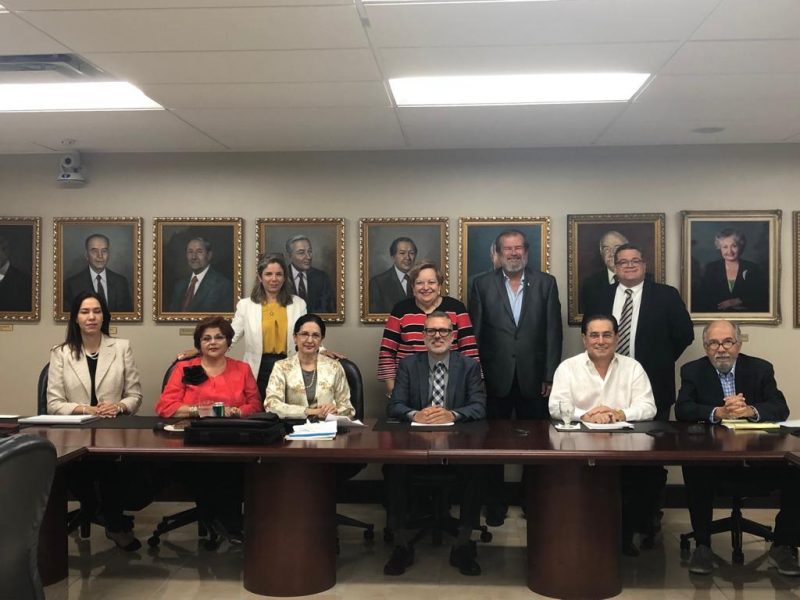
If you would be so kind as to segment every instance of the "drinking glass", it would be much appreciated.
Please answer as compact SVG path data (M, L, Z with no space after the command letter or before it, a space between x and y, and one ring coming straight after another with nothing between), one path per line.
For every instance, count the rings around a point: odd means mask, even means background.
M571 428L575 410L573 403L567 400L559 400L559 409L564 428Z

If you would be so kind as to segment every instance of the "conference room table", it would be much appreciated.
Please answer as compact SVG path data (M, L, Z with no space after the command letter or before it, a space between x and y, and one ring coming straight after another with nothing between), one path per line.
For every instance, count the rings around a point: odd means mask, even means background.
M330 441L295 441L263 446L188 446L180 436L146 428L24 429L53 441L64 460L231 461L245 463L245 499L244 587L254 593L273 596L295 596L323 592L336 583L336 497L333 465L340 463L477 464L516 464L524 466L524 501L528 522L527 585L533 592L557 598L609 598L621 592L620 559L620 468L625 465L785 463L795 453L800 463L800 440L786 431L734 432L719 426L678 423L640 423L633 432L558 432L548 421L497 421L459 424L445 428L420 428L367 419L365 428L354 428ZM66 576L66 536L53 527L43 532L41 553L51 564L40 563L44 580ZM66 492L62 484L54 487L50 507L57 513L65 512ZM307 556L315 556L315 569L306 569Z

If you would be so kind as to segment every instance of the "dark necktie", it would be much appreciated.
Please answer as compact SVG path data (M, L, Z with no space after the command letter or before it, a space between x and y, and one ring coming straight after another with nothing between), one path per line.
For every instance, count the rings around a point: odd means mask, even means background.
M407 297L412 297L413 295L413 289L411 285L407 274L405 274L403 278L406 294Z
M193 276L189 286L185 294L184 299L182 305L182 311L187 311L192 302L195 292L197 284L197 277Z
M298 278L299 278L298 287L298 294L302 299L307 300L307 290L305 282L305 274L302 272L300 272Z
M437 362L434 368L433 382L432 399L431 406L442 407L445 405L445 374L446 368L443 362Z
M106 304L108 303L108 299L102 283L102 279L101 275L97 274L96 277L97 287L97 291L98 295L102 296L106 302Z
M617 353L630 357L630 340L633 306L632 297L633 289L625 289L626 297L623 306L619 326L619 341L617 349Z

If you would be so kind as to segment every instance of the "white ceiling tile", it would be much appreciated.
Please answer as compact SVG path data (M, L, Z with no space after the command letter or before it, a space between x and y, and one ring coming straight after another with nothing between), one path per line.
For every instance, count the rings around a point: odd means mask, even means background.
M683 45L661 72L665 74L724 74L747 73L800 73L800 40L782 40L780 41L729 41L707 42L690 42Z
M707 121L676 120L665 119L660 121L644 122L628 122L618 121L604 133L598 141L596 145L664 145L742 143L778 143L786 141L787 137L800 130L800 119L789 122L768 119L764 120L716 121L712 125L726 128L722 132L710 134L693 133L693 129L710 126Z
M792 99L800 105L800 78L790 74L732 74L730 75L666 75L656 77L639 97L646 99L690 99L694 98L715 99L720 102L740 98L763 99Z
M412 148L487 148L565 146L582 146L591 145L593 141L624 107L620 104L575 104L562 106L550 105L502 107L414 108L406 108L398 110L402 126Z
M224 147L166 111L105 111L100 112L42 113L0 113L0 130L5 144L10 140L31 143L54 149L61 148L61 140L69 138L77 140L76 148L82 151L104 152L171 151L223 151Z
M756 39L800 39L800 3L795 0L723 0L719 6L702 26L691 37L695 40Z
M615 71L638 72L654 72L661 67L678 48L678 43L661 43L615 44L581 44L559 45L414 48L387 48L380 50L379 56L383 70L387 77L422 76L444 74L461 74L579 72Z
M226 108L357 107L390 107L389 97L381 82L367 82L365 83L299 83L253 84L159 84L142 86L142 90L151 98L166 108Z
M623 122L649 122L655 119L668 120L682 120L705 123L705 126L714 126L718 121L729 120L756 120L777 119L783 122L798 118L798 102L784 99L728 98L724 103L715 98L698 96L691 98L679 98L643 99L629 105L619 120Z
M0 13L0 55L63 53L68 51L65 47L54 40L44 33L38 30L11 13Z
M316 150L349 149L394 149L404 147L404 141L394 113L391 109L364 108L360 109L272 109L258 110L250 109L230 110L208 109L184 109L174 111L184 120L235 150Z
M367 41L355 6L331 6L333 7L197 9L129 10L61 11L24 12L20 14L35 26L46 30L62 43L80 52L172 51L193 50L241 50L351 48L366 47Z
M95 65L123 79L142 84L167 83L231 83L286 82L333 82L378 81L382 77L371 52L366 49L339 49L333 50L255 51L225 52L155 52L133 53L88 53L84 56Z
M686 39L708 14L718 0L584 0L575 0L567 2L453 3L368 5L371 38L378 47L417 47L503 45L525 45L549 43L581 43L665 41Z

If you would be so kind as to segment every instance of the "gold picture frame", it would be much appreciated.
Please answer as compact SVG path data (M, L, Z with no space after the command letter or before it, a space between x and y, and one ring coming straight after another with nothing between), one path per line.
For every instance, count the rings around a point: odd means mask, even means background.
M740 323L777 324L781 323L780 302L780 246L781 210L733 210L729 211L682 211L681 294L694 323L705 323L718 319L732 319ZM734 262L739 266L733 281L728 278L728 265Z
M5 274L0 284L0 321L40 321L40 271L41 217L0 217L0 269Z
M360 297L361 321L365 323L382 323L386 321L395 302L403 298L401 285L393 270L395 266L392 256L392 248L417 248L413 260L414 264L429 260L437 264L444 277L441 295L447 295L449 283L449 222L447 217L417 217L413 218L363 218L359 220L360 274ZM392 275L397 281L391 280Z
M295 278L295 262L306 272L307 295L306 299L308 312L317 314L326 321L332 323L342 323L345 319L345 230L343 218L258 218L256 229L256 245L259 256L265 253L279 253L284 255L289 273L285 274L291 281L294 294L298 294Z
M230 217L180 218L159 217L154 219L153 230L153 319L158 322L186 322L199 321L211 315L233 316L238 300L242 297L243 287L243 219ZM201 278L198 283L192 281L195 275Z
M793 258L794 276L793 281L794 327L796 328L800 327L800 211L795 211L792 213L793 251Z
M493 262L493 248L497 236L505 230L516 229L524 234L529 245L528 260L536 262L531 266L541 271L549 272L551 252L551 220L549 216L529 217L513 217L463 217L459 219L459 270L460 298L464 304L468 306L468 294L476 277L497 267Z
M611 214L567 214L568 261L568 325L580 326L586 304L591 304L596 295L602 293L605 286L613 285L609 261L613 264L613 252L619 243L630 243L640 248L646 264L646 276L658 283L664 283L666 270L665 249L665 213L615 213ZM603 238L613 240L613 244L603 249Z
M139 217L56 217L53 222L54 300L53 310L55 321L68 321L72 298L82 291L98 289L92 275L96 276L98 267L104 274L104 291L113 321L132 322L142 320L142 231L143 219Z

